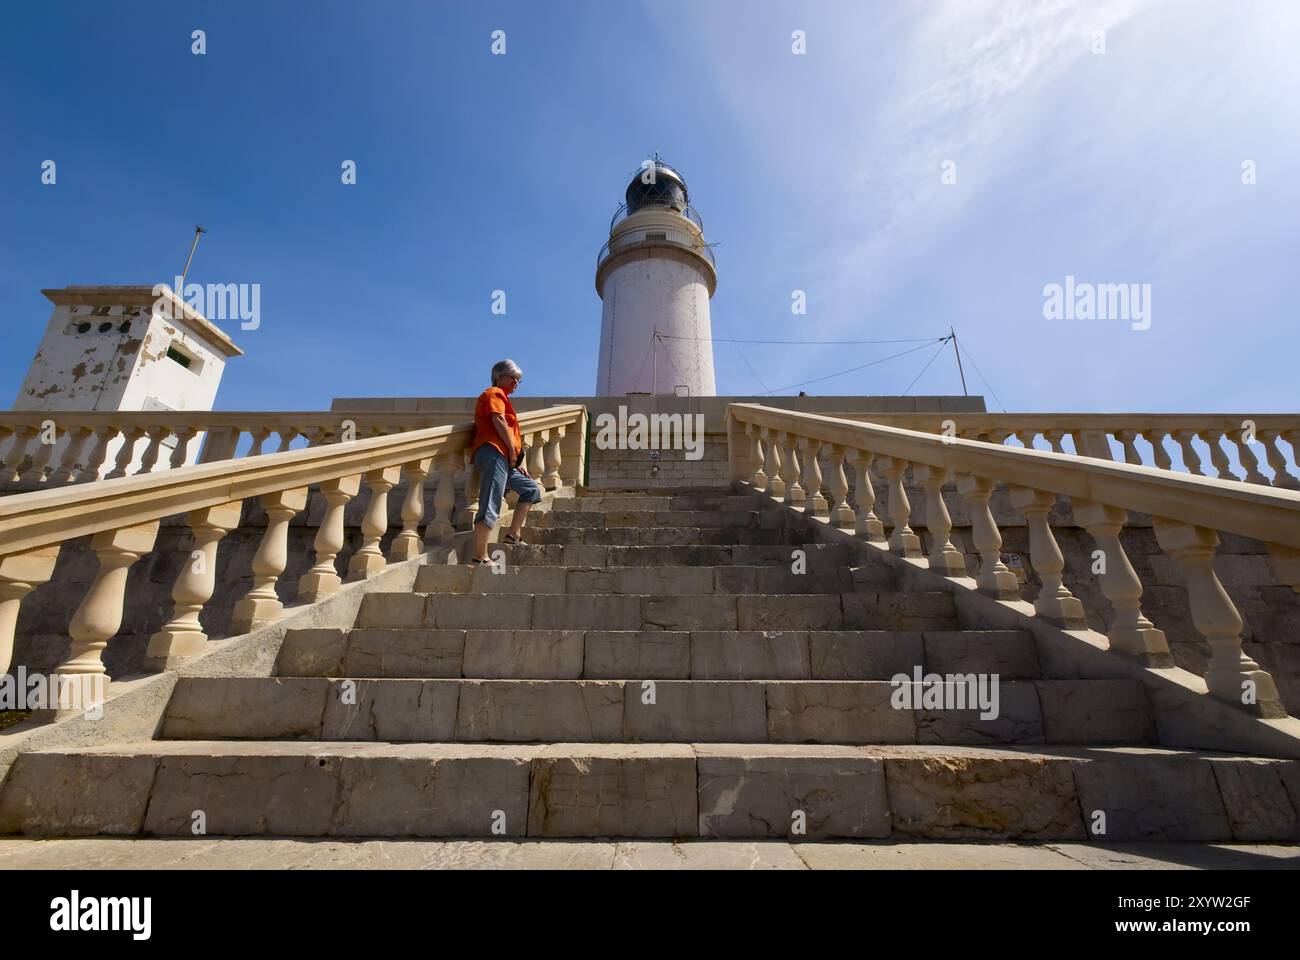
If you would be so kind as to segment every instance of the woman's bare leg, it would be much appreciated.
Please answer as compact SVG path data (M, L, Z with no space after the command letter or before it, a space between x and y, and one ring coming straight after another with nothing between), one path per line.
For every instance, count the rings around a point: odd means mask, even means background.
M488 544L490 533L490 528L485 524L481 522L475 522L474 527L474 558L481 560L489 560L488 553Z
M520 538L527 515L532 505L531 503L517 503L514 509L510 531L510 534L516 538Z

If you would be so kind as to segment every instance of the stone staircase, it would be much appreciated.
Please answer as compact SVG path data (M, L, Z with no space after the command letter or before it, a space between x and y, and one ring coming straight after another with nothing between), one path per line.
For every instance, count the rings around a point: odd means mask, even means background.
M212 835L613 838L871 838L1295 840L1300 783L1296 762L1163 748L1149 693L1139 679L1059 676L1046 669L1029 630L986 630L963 622L951 592L905 589L896 563L871 546L820 542L815 521L758 496L711 490L663 496L641 493L559 499L528 528L529 544L501 547L497 567L421 566L412 592L366 594L351 629L288 630L270 677L181 676L153 741L33 751L19 757L0 795L0 833L192 835L198 822ZM943 703L898 709L890 678L922 673L997 676L997 717Z

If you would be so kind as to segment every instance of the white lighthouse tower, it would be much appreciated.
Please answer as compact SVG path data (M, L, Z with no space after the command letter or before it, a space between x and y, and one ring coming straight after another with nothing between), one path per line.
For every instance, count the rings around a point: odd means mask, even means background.
M712 252L704 241L702 220L690 204L684 177L657 157L647 162L626 189L625 201L611 220L610 239L599 254L594 285L603 302L597 396L619 396L634 392L699 396L716 396L709 302L716 288L717 274Z

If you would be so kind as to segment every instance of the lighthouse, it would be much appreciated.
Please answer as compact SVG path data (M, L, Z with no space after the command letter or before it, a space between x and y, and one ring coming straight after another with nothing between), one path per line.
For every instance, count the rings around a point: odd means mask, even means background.
M705 243L702 220L691 204L684 176L657 157L645 163L626 188L625 200L612 217L609 239L598 255L595 285L602 302L602 321L596 395L619 396L634 393L716 396L709 302L716 288L717 275L712 249Z

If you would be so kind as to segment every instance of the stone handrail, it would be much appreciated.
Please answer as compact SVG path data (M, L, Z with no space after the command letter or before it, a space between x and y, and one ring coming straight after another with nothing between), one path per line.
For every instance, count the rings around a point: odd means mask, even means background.
M1086 627L1083 606L1063 584L1064 560L1046 517L1059 496L1069 497L1075 519L1093 537L1107 562L1099 576L1102 591L1116 610L1108 638L1110 647L1155 667L1173 664L1166 638L1141 612L1142 585L1118 538L1131 510L1151 515L1159 546L1174 559L1186 576L1192 620L1212 649L1205 679L1211 695L1247 706L1266 718L1286 715L1271 676L1245 654L1241 645L1242 620L1210 564L1222 531L1265 542L1278 580L1300 593L1300 492L1055 452L1009 447L872 423L781 410L753 404L731 404L727 416L730 478L951 578L966 579L965 558L950 541L952 525L942 488L951 475L971 514L973 544L981 564L971 586L999 600L1020 600L1019 581L1000 559L1002 539L988 505L994 486L1006 484L1015 507L1024 515L1030 534L1030 561L1043 583L1034 605L1035 615L1068 629ZM903 478L908 470L924 491L928 552L910 526L911 508ZM888 482L887 515L892 524L887 538L869 471L873 460ZM850 506L846 460L854 472L854 506ZM829 477L824 480L819 459L825 449Z
M345 439L361 439L464 421L464 413L305 412L117 411L0 411L0 487L28 489L145 474L186 465L194 461L211 462L233 458L246 439L246 457L287 450L301 436L309 447ZM273 435L276 439L272 448L266 443Z
M1174 469L1167 445L1172 439L1188 474L1207 476L1203 456L1192 441L1199 440L1207 450L1214 477L1290 489L1300 489L1300 476L1294 465L1300 462L1300 414L1120 414L1020 413L925 413L875 414L830 412L824 415L1002 444L1013 438L1032 450L1038 439L1053 452L1065 453L1064 440L1069 437L1077 454L1111 460L1113 444L1123 451L1123 461L1132 464L1148 463L1165 470ZM1257 447L1273 473L1272 479L1261 471ZM1241 474L1235 472L1223 441L1236 456ZM1279 440L1285 440L1292 450L1290 465Z
M371 492L361 529L363 542L347 567L348 580L367 579L384 569L390 560L411 560L470 526L478 501L478 476L468 455L474 425L462 423L128 477L18 494L0 499L0 674L9 669L20 603L31 590L50 579L63 542L88 535L100 570L70 621L71 655L57 672L101 691L105 678L102 653L121 625L129 566L152 549L162 518L185 514L198 548L175 581L173 618L150 638L147 661L163 668L204 652L207 639L198 619L214 591L218 570L217 543L240 523L244 499L257 497L268 522L252 562L254 586L235 607L234 622L241 633L263 626L285 613L275 587L287 565L288 523L307 506L310 485L317 485L327 507L314 542L316 563L298 582L298 600L312 603L336 593L343 584L335 563L344 543L344 508L365 483ZM583 406L559 406L519 415L530 473L548 490L578 486L582 476L587 414ZM401 510L403 530L394 537L386 557L379 544L388 527L387 495L405 477L408 489ZM422 535L425 483L432 476L434 509ZM456 488L463 489L465 508L456 512ZM94 701L83 689L79 703Z

